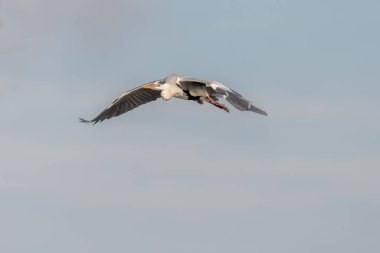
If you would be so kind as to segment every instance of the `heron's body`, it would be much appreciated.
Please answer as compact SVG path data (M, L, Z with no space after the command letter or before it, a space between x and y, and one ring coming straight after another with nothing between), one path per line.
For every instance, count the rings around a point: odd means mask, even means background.
M173 97L186 100L197 100L208 95L204 86L198 85L192 85L185 83L180 84L184 79L178 76L174 75L171 75L164 79L165 82L162 87L161 95L164 100L168 100L172 98Z
M242 111L252 111L263 115L267 115L267 113L256 107L249 101L236 92L224 85L215 81L193 78L182 77L177 75L170 75L162 80L155 81L145 85L126 91L101 113L96 117L89 121L81 119L82 122L89 123L96 123L103 120L118 116L148 102L153 101L160 97L166 101L174 97L177 98L187 100L193 100L202 105L204 101L228 112L230 111L226 106L218 102L218 98L224 98L236 108Z

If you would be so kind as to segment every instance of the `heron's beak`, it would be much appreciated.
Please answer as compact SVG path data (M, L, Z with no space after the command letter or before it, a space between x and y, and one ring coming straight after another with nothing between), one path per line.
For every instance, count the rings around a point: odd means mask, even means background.
M161 86L160 85L160 84L155 82L155 83L150 84L143 86L143 88L148 89L155 89Z

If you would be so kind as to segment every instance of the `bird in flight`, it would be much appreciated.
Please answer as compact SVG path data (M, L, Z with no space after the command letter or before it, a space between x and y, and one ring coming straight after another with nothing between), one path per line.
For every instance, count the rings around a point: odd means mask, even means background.
M102 112L97 116L91 120L87 120L80 118L80 122L85 123L91 123L95 124L104 120L115 117L132 110L140 106L149 102L154 101L161 97L165 102L173 97L186 100L192 100L202 104L205 102L213 105L229 113L229 109L223 104L218 102L218 99L223 98L225 99L236 108L241 111L250 111L267 116L266 112L254 106L251 102L235 91L220 83L215 81L202 79L184 77L176 75L170 75L163 79L151 82L133 89L126 91Z

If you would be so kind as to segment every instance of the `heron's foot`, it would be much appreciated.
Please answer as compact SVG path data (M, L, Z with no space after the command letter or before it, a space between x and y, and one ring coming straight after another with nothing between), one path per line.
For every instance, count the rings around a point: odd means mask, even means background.
M222 104L221 103L221 107L218 107L229 113L230 112L229 108Z
M207 97L208 101L215 106L229 113L229 107L228 109L225 105L218 102L211 97Z
M229 113L230 112L228 106L227 108L224 104L218 103L214 106L216 106L221 109Z

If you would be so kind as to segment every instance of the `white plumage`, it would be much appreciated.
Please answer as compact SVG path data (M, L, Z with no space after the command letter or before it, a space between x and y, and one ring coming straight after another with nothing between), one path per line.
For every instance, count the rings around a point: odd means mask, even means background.
M125 92L101 113L92 120L85 120L80 118L80 122L96 124L98 122L115 117L134 109L141 105L155 100L160 97L167 101L174 97L177 98L187 100L193 100L201 104L205 102L209 103L229 113L229 109L224 105L218 102L219 97L225 99L236 108L241 111L250 111L258 113L262 115L267 115L266 112L254 106L252 102L248 100L235 91L220 83L215 81L202 79L183 77L176 75L170 75L162 80L154 81L127 91Z

